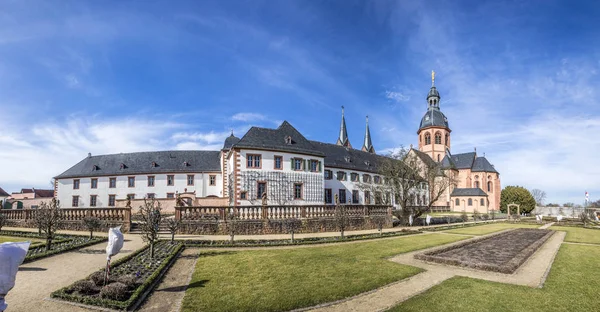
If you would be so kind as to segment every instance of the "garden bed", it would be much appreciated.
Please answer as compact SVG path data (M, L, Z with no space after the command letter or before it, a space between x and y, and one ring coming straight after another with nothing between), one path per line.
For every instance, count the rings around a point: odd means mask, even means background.
M351 235L345 236L343 240L338 236L334 237L316 237L295 239L293 244L290 239L266 240L238 240L231 244L229 240L185 240L183 241L186 247L225 247L264 247L285 246L296 245L319 244L334 243L367 240L382 238L403 236L422 233L420 231L404 229L396 232L385 232L380 235L379 233L359 235Z
M104 237L94 237L90 240L89 236L75 235L66 235L60 234L56 235L52 242L52 249L46 252L46 242L44 237L40 237L38 233L22 231L0 231L0 236L4 236L35 239L43 241L32 242L23 263L26 263L69 251L85 247L108 240Z
M178 242L173 244L167 241L161 241L155 244L155 257L151 260L148 246L138 250L130 255L116 261L111 265L110 278L108 284L104 286L104 279L105 269L97 271L86 278L52 293L51 297L71 302L118 310L135 310L161 279L183 249L184 245Z
M477 238L451 246L420 254L415 255L416 259L446 264L468 267L476 269L511 274L535 252L554 232L550 230L530 229L514 229L485 237Z

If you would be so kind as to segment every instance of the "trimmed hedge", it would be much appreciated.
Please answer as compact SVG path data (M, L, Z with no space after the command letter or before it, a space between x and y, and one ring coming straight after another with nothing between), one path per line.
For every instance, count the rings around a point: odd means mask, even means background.
M67 301L119 310L135 310L138 306L146 297L176 260L178 256L185 247L184 244L178 243L173 250L171 250L168 256L162 259L160 264L145 281L133 291L127 300L121 301L96 297L83 296L70 293L77 282L72 285L63 288L53 292L50 297ZM125 264L149 248L149 245L136 251L129 255L114 262L111 266L111 271L114 272L120 266ZM90 280L94 274L100 272L104 275L105 269L100 269L83 280ZM162 243L169 244L165 240L156 244Z

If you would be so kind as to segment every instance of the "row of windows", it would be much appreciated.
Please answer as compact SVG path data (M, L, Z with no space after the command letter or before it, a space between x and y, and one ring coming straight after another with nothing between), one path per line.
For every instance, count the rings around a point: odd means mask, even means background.
M147 176L147 187L155 187L155 176ZM110 177L109 180L109 188L116 188L117 177ZM175 180L174 175L167 175L167 186L173 186ZM98 178L91 178L90 185L91 189L96 189L98 186ZM135 187L136 177L132 176L127 179L128 183L128 187ZM195 177L194 175L187 175L187 186L193 186ZM209 186L216 186L216 175L209 175ZM80 179L73 179L73 189L80 189Z
M435 141L435 144L442 144L442 135L440 132L436 132L434 137ZM430 145L431 143L431 134L429 133L425 133L424 137L425 143L425 145ZM445 138L444 145L449 146L449 135L447 134L446 133Z
M363 174L363 182L366 183L370 183L375 182L373 183L379 184L383 181L382 180L380 176L376 176L372 177L371 175L367 174ZM343 171L338 171L336 175L338 181L346 181L347 179L347 173ZM330 170L325 170L324 173L324 179L329 180L333 179L333 172ZM360 178L358 173L351 173L350 176L350 180L353 182L359 182Z
M299 158L291 158L290 162L291 170L298 171L302 171L321 172L321 162L317 160L310 160ZM247 154L246 157L247 161L246 168L258 169L262 169L262 155L258 154ZM274 170L283 170L283 156L279 156L275 155L274 158Z
M351 199L347 199L347 189L338 189L338 201L342 204L346 203L359 204L360 200L360 194L358 190L351 190ZM387 203L391 199L389 191L385 193L379 192L375 192L374 200L375 204L379 205L385 202ZM334 203L332 189L326 188L324 191L324 198L326 204L330 204ZM373 202L372 200L370 191L364 191L364 204L370 204Z
M294 183L293 186L293 199L295 200L299 200L303 199L303 183ZM257 182L257 188L256 199L261 199L263 194L266 192L266 182ZM247 195L247 191L242 191L240 194L240 200L244 200L248 199Z
M467 203L468 206L473 206L473 202L472 198L468 198ZM455 200L455 206L460 206L460 200L461 199L457 198ZM482 197L480 200L480 206L485 206L485 201Z
M90 195L90 199L89 204L90 207L96 207L97 205L97 201L98 195ZM116 195L108 195L108 206L110 207L114 207L115 205L116 199ZM80 200L80 196L72 196L72 207L79 207ZM156 198L156 197L155 193L149 193L145 195L147 199ZM166 196L167 199L174 199L175 197L175 193L167 193ZM129 199L135 199L135 194L128 194L126 198Z

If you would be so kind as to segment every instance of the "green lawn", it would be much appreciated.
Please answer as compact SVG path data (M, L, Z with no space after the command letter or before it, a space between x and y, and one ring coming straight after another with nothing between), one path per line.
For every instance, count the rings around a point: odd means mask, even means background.
M418 268L394 263L384 258L402 253L457 241L465 238L440 234L429 234L357 243L292 249L265 250L201 252L192 280L183 300L183 311L284 311L337 300L364 292L409 277L422 271Z
M28 238L20 237L0 236L0 243L11 242L17 242L28 241L32 242L32 245L38 243L42 242L42 240L40 239Z
M491 224L487 224L479 226L474 226L449 230L445 230L444 232L457 234L478 235L483 235L492 233L512 228L539 228L539 225L534 225L514 223L495 223Z
M457 277L450 279L422 294L412 298L390 310L391 311L517 311L598 311L598 304L600 300L600 279L594 276L600 269L600 246L588 246L563 244L553 264L551 271L543 288L539 289L498 283L462 277Z
M558 226L553 226L549 229L560 231L564 231L567 232L565 239L566 242L589 243L594 244L600 244L600 229L588 229L580 227Z

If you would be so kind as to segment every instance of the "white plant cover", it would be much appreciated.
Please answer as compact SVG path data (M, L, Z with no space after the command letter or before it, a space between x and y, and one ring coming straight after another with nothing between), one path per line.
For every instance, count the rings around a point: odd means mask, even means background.
M597 214L594 214L595 218L595 222L596 220L598 223L599 219L599 218Z
M111 228L109 229L108 238L108 244L106 248L107 258L107 260L110 260L112 256L113 256L119 253L119 252L123 246L124 239L123 235L120 230L120 225L119 227Z
M429 215L426 216L426 221L427 225L430 225L431 220L431 216Z
M563 216L562 215L558 215L556 218L558 222L559 221L560 222L563 218Z
M413 216L411 215L409 215L409 223L411 227L413 223Z
M15 243L9 242L0 244L0 311L4 311L7 307L4 298L10 289L11 290L14 286L19 265L24 261L30 244L30 242L21 242Z

